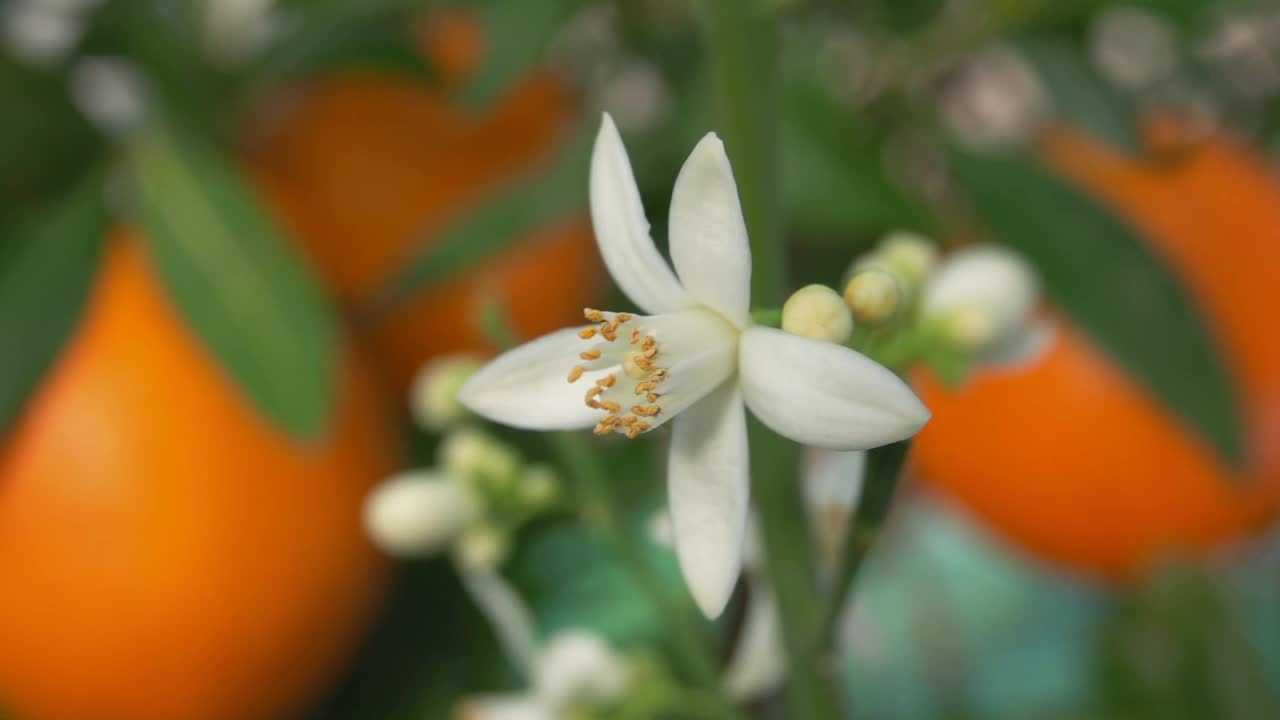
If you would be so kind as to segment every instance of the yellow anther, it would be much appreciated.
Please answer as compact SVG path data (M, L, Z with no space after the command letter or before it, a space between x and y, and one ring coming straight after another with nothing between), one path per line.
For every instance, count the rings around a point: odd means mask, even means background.
M616 382L616 375L610 374L597 380L596 385L602 388L610 388L614 386Z
M658 349L656 345L648 345L643 348L642 352L642 356L647 359L651 359L655 357L658 353Z
M646 406L640 405L635 405L630 408L631 412L638 416L645 417L652 417L656 416L661 412L661 408L656 405L650 405Z
M619 413L622 407L617 403L613 401L603 401L599 403L600 407L611 413Z
M612 342L617 339L616 331L616 327L610 327L609 323L605 323L600 326L600 333L607 341Z
M659 369L650 374L650 379L655 385L664 382L667 378L667 371L664 369Z
M604 389L597 385L592 387L586 392L585 399L585 404L589 407L595 409L600 408L600 405L596 398Z
M630 344L639 344L641 340L640 330L637 328L633 328L629 337Z
M594 327L587 327L578 332L578 336L583 339L592 339L596 334L598 330Z
M657 401L661 396L661 394L655 392L651 392L646 396L647 402L653 403Z
M618 313L615 317L615 321L619 323L624 323L628 322L633 319L632 315L628 313Z
M601 311L589 308L585 308L583 312L586 319L591 322L604 322L604 315Z
M580 365L576 365L568 372L568 382L572 383L580 379L584 372L584 367Z
M595 360L600 358L602 354L600 350L588 350L580 353L579 357L584 360L589 361Z
M651 391L656 384L651 381L645 381L636 384L634 388L634 395L641 395Z
M593 433L597 435L606 435L612 432L613 429L612 426L606 426L604 422L602 422L597 424L593 430Z

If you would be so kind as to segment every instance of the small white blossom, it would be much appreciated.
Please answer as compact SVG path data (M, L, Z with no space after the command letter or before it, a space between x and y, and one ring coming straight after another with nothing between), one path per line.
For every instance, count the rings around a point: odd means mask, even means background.
M865 449L907 438L921 428L930 415L905 383L891 371L847 347L750 324L751 255L734 179L721 139L709 133L695 147L676 180L669 215L669 234L674 273L653 244L627 154L612 120L606 115L593 151L590 182L591 214L601 254L616 284L649 315L585 310L590 325L558 331L505 353L474 374L458 395L463 405L483 417L522 429L557 430L594 427L597 434L621 433L632 439L674 420L668 467L669 498L679 565L695 599L709 618L721 614L739 575L748 503L748 455L745 410L747 406L768 427L802 444L845 450Z
M585 630L567 630L552 636L533 661L531 689L527 692L496 696L481 696L465 701L457 714L464 720L560 720L565 709L577 702L606 703L617 700L625 693L630 681L629 667L599 635Z
M994 246L977 246L957 251L948 257L925 289L924 308L926 313L942 321L951 341L982 359L1019 353L1023 345L1036 337L1032 313L1041 296L1036 272L1027 261L1012 251Z

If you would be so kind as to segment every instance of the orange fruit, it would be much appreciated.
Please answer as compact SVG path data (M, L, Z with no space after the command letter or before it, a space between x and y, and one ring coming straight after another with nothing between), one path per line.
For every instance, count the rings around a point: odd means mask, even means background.
M331 288L348 303L360 305L434 240L435 232L481 203L503 185L544 168L568 140L576 109L567 88L549 71L535 70L490 109L471 110L450 100L448 90L473 70L484 51L478 28L461 16L436 17L426 27L424 48L444 70L443 85L410 78L352 71L315 79L276 99L257 116L246 136L246 158L264 193L293 221L295 239ZM444 281L373 323L371 335L382 362L403 389L424 360L443 352L493 349L477 329L476 313L490 297L502 301L518 334L529 338L576 322L601 286L600 264L586 216L575 214L538 229L474 269Z
M394 468L396 424L384 408L375 379L350 351L342 361L333 425L313 446L293 442L256 413L169 303L136 236L121 232L112 238L81 321L0 450L0 565L5 577L0 600L0 706L31 720L215 720L289 717L300 709L339 672L379 600L387 567L360 531L360 507L367 488Z
M946 388L923 372L916 375L917 389L935 416L915 442L914 461L921 479L959 499L1008 540L1060 565L1109 578L1128 578L1167 553L1198 553L1246 536L1273 519L1280 505L1280 337L1259 323L1280 305L1274 282L1280 274L1280 185L1252 152L1226 137L1212 136L1171 146L1167 138L1190 137L1177 122L1162 119L1152 126L1152 146L1143 157L1130 158L1079 132L1061 127L1044 135L1042 150L1048 164L1133 225L1173 272L1200 309L1220 347L1237 391L1246 448L1245 468L1234 472L1192 431L1103 352L1065 324L1049 349L1030 366L982 370L958 388Z

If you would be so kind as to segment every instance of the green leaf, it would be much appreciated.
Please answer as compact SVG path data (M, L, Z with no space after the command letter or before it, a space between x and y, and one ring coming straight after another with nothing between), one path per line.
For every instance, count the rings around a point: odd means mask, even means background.
M27 397L38 384L77 323L97 265L108 216L103 203L101 175L95 172L52 205L4 232L4 245L0 247L0 337L5 338L5 347L0 353L0 433L17 417Z
M545 637L561 630L583 628L594 630L615 643L626 646L653 639L661 635L663 624L653 605L630 578L602 540L577 524L560 523L528 535L507 570L532 606L540 633ZM662 561L664 575L674 584L678 576L673 557L646 543L650 561Z
M338 335L335 318L322 292L253 197L237 172L212 146L158 126L129 146L127 154L133 184L135 209L143 225L163 282L187 321L257 409L277 425L302 439L315 439L327 429L333 403Z
M1174 720L1209 718L1244 720L1280 717L1280 698L1270 686L1263 663L1227 601L1223 579L1209 572L1186 566L1163 568L1140 588L1124 596L1105 627L1100 650L1101 700L1114 717L1156 717Z
M424 251L383 289L380 297L374 299L375 306L381 308L401 303L434 283L462 272L527 237L530 231L582 208L587 200L587 177L592 134L582 133L552 168L536 172L498 191L461 215L432 238Z
M1103 139L1120 149L1135 150L1140 146L1136 107L1133 98L1107 83L1094 69L1083 49L1063 38L1040 34L1033 34L1025 38L1019 46L1049 89L1056 115L1073 125L1089 129L1092 135Z
M485 0L477 8L487 34L486 53L483 65L467 82L461 93L462 102L475 106L486 106L504 95L517 80L541 59L544 51L578 11L592 0Z
M1012 156L979 156L958 151L953 154L953 171L995 239L1021 252L1033 262L1041 274L1049 297L1118 361L1215 447L1228 462L1239 464L1241 456L1239 418L1233 388L1206 326L1167 268L1149 250L1134 231L1083 194L1050 175L1025 158Z

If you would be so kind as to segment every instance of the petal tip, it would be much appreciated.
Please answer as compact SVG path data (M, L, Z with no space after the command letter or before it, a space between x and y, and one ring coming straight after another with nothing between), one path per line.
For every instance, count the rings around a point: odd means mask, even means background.
M711 582L704 578L700 581L687 577L690 591L699 609L708 620L715 620L722 615L732 595L737 583L736 575L729 582Z

